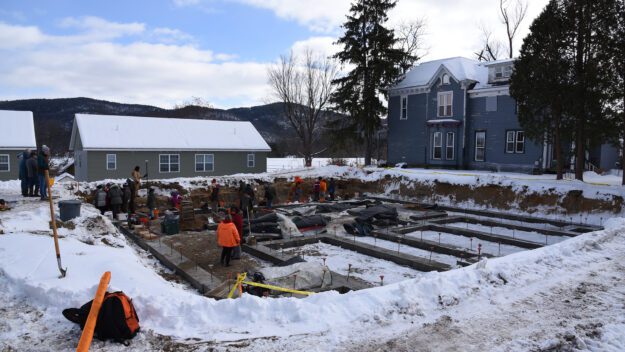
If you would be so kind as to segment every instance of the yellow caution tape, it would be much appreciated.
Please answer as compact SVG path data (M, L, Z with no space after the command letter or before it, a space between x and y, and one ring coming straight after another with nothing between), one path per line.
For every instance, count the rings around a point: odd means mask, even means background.
M244 284L261 287L264 288L285 292L298 294L305 295L311 295L315 293L316 292L301 291L292 289L284 288L272 285L258 283L256 282L251 282L243 281Z
M240 288L243 283L248 285L260 287L283 292L298 294L303 295L311 295L315 293L315 292L302 291L293 289L285 288L273 285L263 284L262 283L243 281L246 279L247 273L237 274L237 280L231 289L227 297L228 298L232 298L235 292L238 287ZM242 293L242 289L240 289L240 296Z

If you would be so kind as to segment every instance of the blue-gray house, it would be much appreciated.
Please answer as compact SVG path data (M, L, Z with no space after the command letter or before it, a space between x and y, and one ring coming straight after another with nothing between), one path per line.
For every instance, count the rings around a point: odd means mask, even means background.
M515 101L509 94L509 79L513 69L513 59L484 63L461 57L456 57L421 63L411 69L399 83L389 89L388 142L388 161L392 164L404 162L409 165L448 168L530 172L534 170L544 170L551 167L553 157L552 146L547 143L537 143L526 138L517 118ZM602 146L599 152L590 153L591 160L598 166L607 169L613 168L616 160L615 149L608 146Z

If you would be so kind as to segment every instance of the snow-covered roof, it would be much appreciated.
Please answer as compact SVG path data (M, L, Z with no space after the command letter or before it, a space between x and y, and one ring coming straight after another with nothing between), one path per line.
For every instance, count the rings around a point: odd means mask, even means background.
M76 147L78 133L84 150L193 150L236 151L270 151L271 149L257 130L250 122L146 117L107 115L76 114L70 145L71 151Z
M455 80L460 82L469 80L470 81L482 82L486 83L488 80L488 69L478 61L462 57L455 57L445 59L423 62L415 66L406 73L405 78L391 89L396 89L412 87L427 86L431 85L434 80L442 69L446 69Z
M31 111L18 111L0 110L0 149L17 149L36 148L36 141L34 128L33 115Z

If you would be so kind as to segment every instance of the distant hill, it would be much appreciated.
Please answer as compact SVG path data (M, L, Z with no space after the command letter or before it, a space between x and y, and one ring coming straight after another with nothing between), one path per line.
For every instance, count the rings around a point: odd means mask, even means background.
M280 115L282 108L281 103L277 103L247 108L237 108L225 110L196 106L189 106L173 109L165 109L147 105L125 104L87 98L64 98L60 99L36 99L5 101L0 101L0 110L32 111L34 115L35 130L39 145L45 144L51 147L54 153L63 153L68 150L74 116L77 113L83 113L115 115L147 116L177 118L186 118L241 121L250 121L272 147L274 155L295 154L295 135L286 121Z

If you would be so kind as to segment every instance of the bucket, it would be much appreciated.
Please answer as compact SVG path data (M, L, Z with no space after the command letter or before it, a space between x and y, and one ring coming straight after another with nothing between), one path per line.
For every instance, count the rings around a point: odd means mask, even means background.
M148 225L147 224L149 220L147 217L140 217L139 220L140 223L144 225Z
M80 216L81 201L77 200L63 200L59 202L60 217L61 221L67 221L76 218Z

